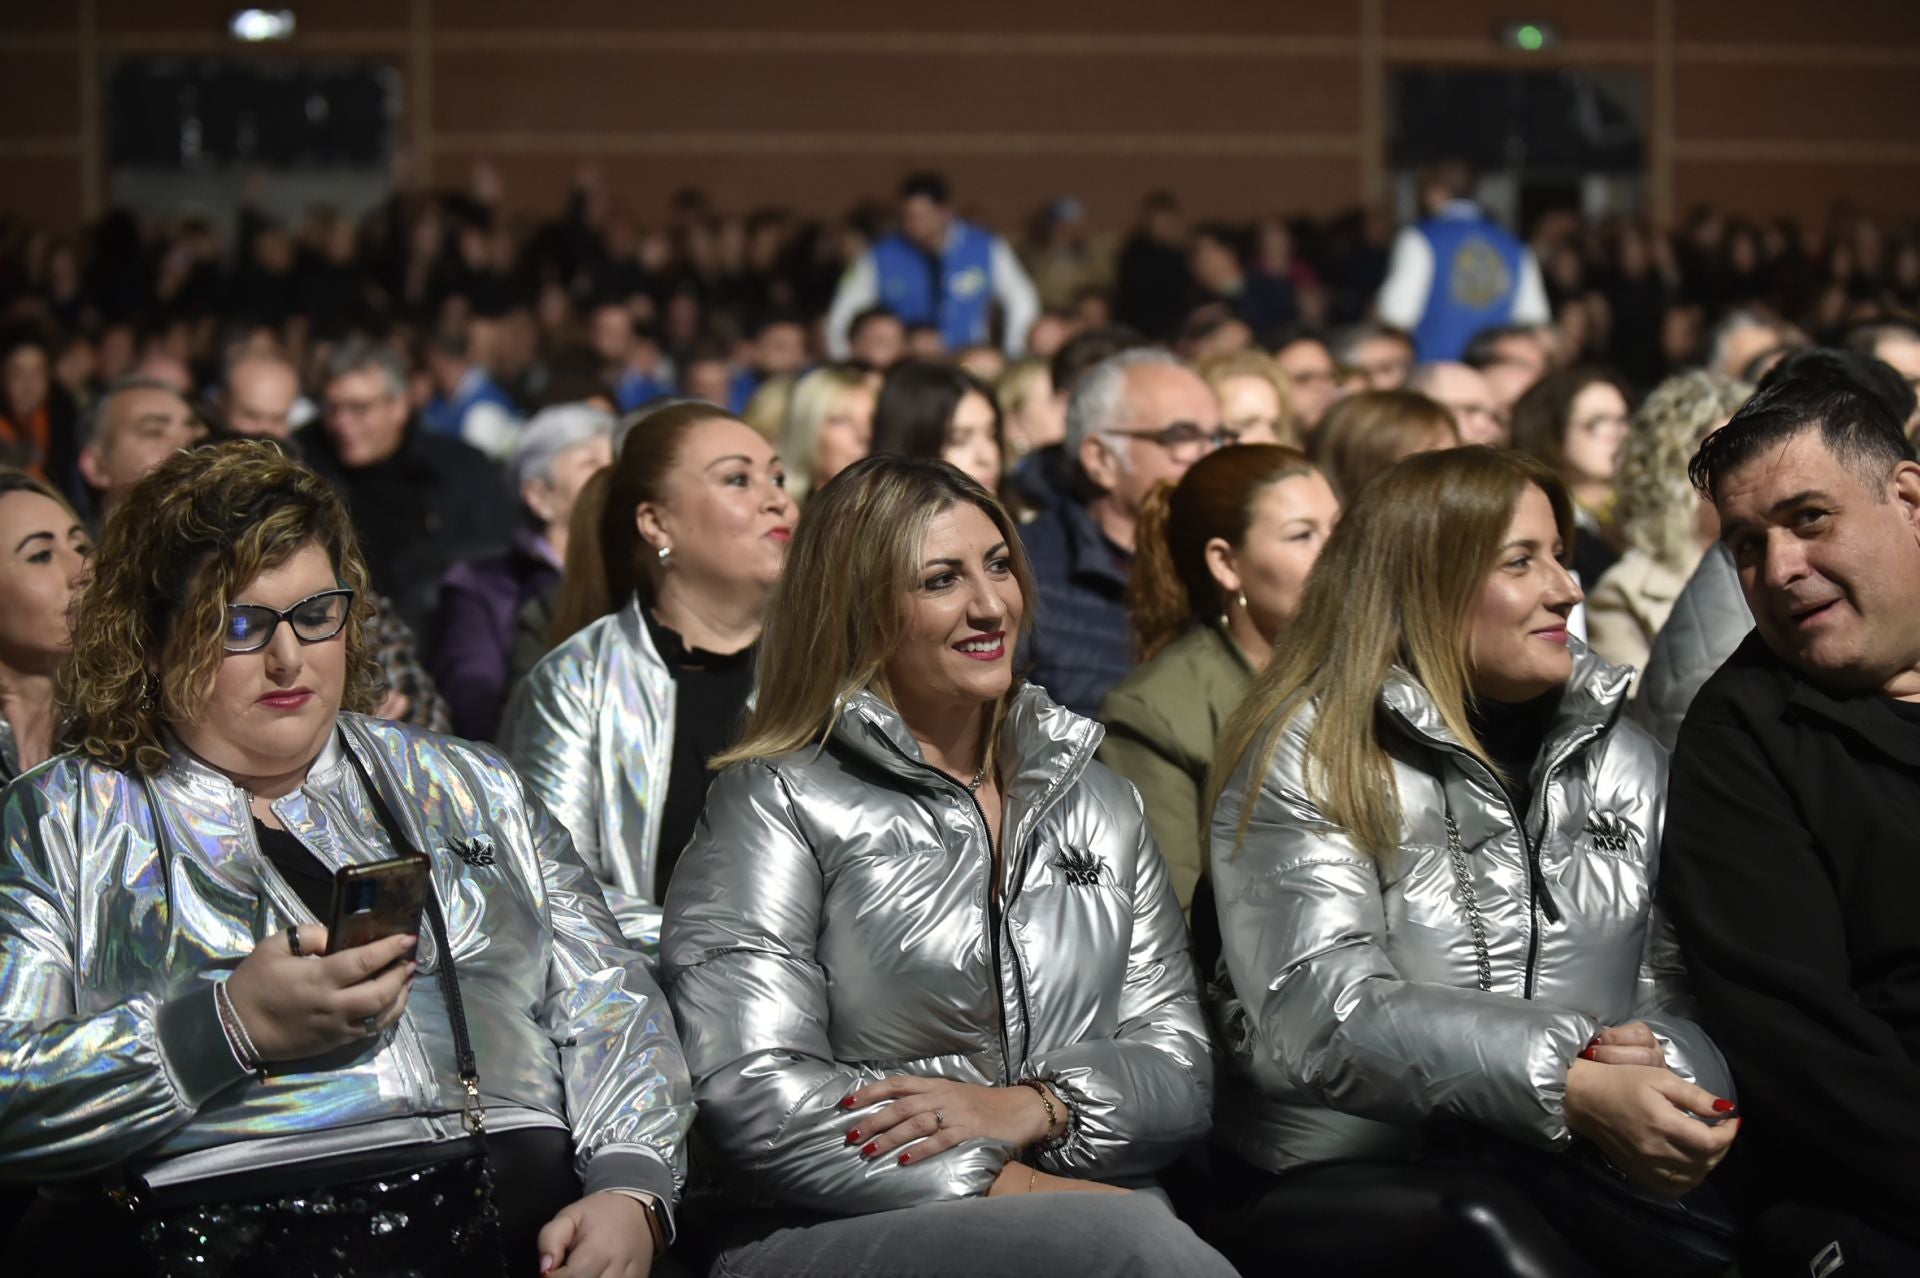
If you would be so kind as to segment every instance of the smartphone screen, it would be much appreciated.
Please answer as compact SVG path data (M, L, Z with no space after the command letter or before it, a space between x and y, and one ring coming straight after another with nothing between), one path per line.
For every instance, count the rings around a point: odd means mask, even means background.
M412 854L381 862L343 867L336 872L328 930L328 953L335 953L401 934L417 934L431 882L431 865L426 857Z

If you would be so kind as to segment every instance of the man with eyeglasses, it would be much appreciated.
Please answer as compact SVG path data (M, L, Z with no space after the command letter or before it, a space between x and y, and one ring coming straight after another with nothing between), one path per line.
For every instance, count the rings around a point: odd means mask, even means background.
M1309 436L1318 430L1328 410L1341 396L1340 377L1330 350L1321 336L1309 331L1297 330L1279 340L1274 349L1274 360L1288 376L1291 393L1290 404L1303 432Z
M1125 598L1140 508L1157 483L1176 482L1191 464L1231 440L1212 389L1186 365L1163 351L1137 348L1112 356L1080 377L1068 402L1066 452L1076 471L1074 494L1022 530L1040 595L1038 620L1029 642L1030 678L1067 709L1095 718L1101 697L1133 668L1133 657Z
M1443 405L1453 414L1463 445L1507 446L1511 438L1510 426L1497 407L1492 389L1485 375L1462 363L1440 361L1419 366L1407 383L1409 389L1423 393Z
M406 393L406 375L396 353L383 346L355 339L344 344L332 355L323 397L322 426L310 449L313 467L332 481L349 508L377 592L389 596L400 619L418 634L431 611L438 580L453 563L503 550L515 524L500 475L483 454L462 440L423 431L413 421Z

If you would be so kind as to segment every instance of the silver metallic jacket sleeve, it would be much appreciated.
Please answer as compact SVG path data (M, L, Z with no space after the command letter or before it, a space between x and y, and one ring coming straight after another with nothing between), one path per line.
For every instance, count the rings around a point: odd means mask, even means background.
M1599 1027L1592 1017L1516 997L1404 980L1385 953L1385 918L1376 865L1304 797L1266 779L1250 799L1256 805L1237 854L1232 853L1227 804L1216 815L1212 857L1228 971L1253 1020L1256 1052L1286 1080L1334 1109L1403 1125L1439 1115L1470 1120L1535 1144L1553 1145L1570 1139L1563 1108L1568 1067ZM1229 793L1249 789L1245 765Z
M1164 860L1158 853L1143 814L1132 815L1138 831L1132 938L1120 1024L1117 1034L1034 1055L1035 1075L1048 1081L1073 1110L1069 1139L1040 1157L1041 1168L1058 1174L1095 1179L1149 1174L1172 1163L1184 1148L1204 1136L1210 1125L1213 1065L1187 929Z
M769 766L750 762L727 769L713 781L701 825L678 863L670 891L662 949L662 970L681 1028L699 1107L699 1125L753 1204L802 1207L847 1216L984 1194L1016 1148L1000 1142L969 1141L926 1161L902 1166L894 1159L865 1160L845 1139L851 1119L838 1105L853 1090L886 1074L835 1062L828 1031L826 975L814 957L824 891L819 865L794 816L786 789Z
M685 1142L694 1117L692 1085L678 1046L671 1010L642 957L622 937L591 873L574 853L567 834L533 793L526 793L526 812L540 862L553 941L548 993L540 1018L557 1046L581 1178L587 1193L613 1188L647 1190L671 1204L686 1181Z
M648 945L658 933L660 913L656 905L617 886L611 858L620 852L602 845L603 805L612 800L599 792L597 761L600 747L594 736L598 713L590 694L598 685L582 671L579 656L564 654L537 665L516 688L504 716L500 745L525 782L570 835L573 848L598 881L602 895L624 934Z
M81 928L118 926L121 919L73 919L68 903L80 872L74 834L33 786L15 785L7 792L0 828L0 1166L10 1179L76 1177L114 1167L187 1123L211 1096L246 1077L228 1047L214 1011L212 984L165 1002L145 993L82 1016L76 1005L73 957Z

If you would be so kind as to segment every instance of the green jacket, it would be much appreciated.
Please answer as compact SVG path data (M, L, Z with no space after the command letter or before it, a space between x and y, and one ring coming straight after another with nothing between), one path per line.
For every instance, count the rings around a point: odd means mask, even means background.
M1131 781L1141 793L1148 820L1169 869L1182 909L1189 908L1206 859L1200 842L1201 800L1218 733L1247 690L1253 671L1235 643L1216 625L1196 625L1117 685L1102 701L1100 717L1108 730L1097 757Z

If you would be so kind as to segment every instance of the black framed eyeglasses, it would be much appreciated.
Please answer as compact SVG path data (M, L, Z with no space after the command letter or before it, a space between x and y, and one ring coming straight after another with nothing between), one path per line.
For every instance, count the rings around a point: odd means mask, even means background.
M1210 430L1192 422L1182 421L1171 424L1157 431L1110 431L1105 433L1131 439L1142 439L1156 444L1176 456L1185 455L1189 457L1237 443L1240 433L1221 425Z
M280 622L287 622L301 643L317 643L332 639L342 631L350 615L354 591L349 588L339 588L310 595L283 610L256 604L229 605L223 639L225 652L244 653L261 650L270 643Z

